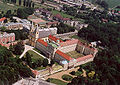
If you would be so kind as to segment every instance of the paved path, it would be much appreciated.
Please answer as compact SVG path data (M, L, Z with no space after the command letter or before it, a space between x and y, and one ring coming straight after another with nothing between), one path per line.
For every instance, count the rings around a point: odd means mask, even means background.
M32 50L34 47L27 45L25 45L25 47L24 51L19 58L22 58L28 50Z
M33 51L42 57L48 59L48 60L50 64L50 59L49 59L42 55L38 52L32 49L34 48L34 47L27 45L25 45L25 47L24 51L19 58L22 58L24 56L27 51L32 50Z
M50 63L50 59L44 56L38 52L32 49L30 49L42 57L48 59L49 65Z
M71 75L73 77L77 77L70 74L69 73L73 71L77 71L79 68L78 66L77 68L73 68L68 70L56 73L49 76L44 77L45 81L46 80L49 78L53 78L61 80L68 83L71 81L66 81L62 79L62 75L67 74L67 75Z

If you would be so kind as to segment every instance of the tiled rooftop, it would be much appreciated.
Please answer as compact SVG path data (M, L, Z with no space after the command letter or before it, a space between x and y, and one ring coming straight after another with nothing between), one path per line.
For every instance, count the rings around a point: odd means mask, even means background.
M47 47L48 46L47 42L46 42L43 40L39 38L37 41L43 45Z
M56 53L64 58L69 61L72 59L72 58L59 50L57 50Z
M3 21L7 18L5 17L4 17L0 19L0 21Z
M61 39L57 38L52 35L48 35L50 36L48 38L56 42L58 40L60 40L60 42L63 42Z

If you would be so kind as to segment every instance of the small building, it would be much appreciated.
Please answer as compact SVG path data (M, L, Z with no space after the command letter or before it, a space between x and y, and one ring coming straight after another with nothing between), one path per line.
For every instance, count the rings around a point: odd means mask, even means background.
M21 29L19 30L23 29L23 27L22 23L16 23L12 22L10 23L6 23L5 25L6 29L12 30L16 30Z
M14 33L10 33L2 32L4 33L0 33L0 45L4 46L8 48L9 48L10 45L12 44L12 45L16 43L14 43L15 39L15 34Z
M61 14L55 14L57 15L53 16L53 19L60 22L67 23L65 22L70 21L70 18L65 18L60 15Z
M4 17L0 19L0 24L1 26L4 22L5 19L6 21L6 17Z

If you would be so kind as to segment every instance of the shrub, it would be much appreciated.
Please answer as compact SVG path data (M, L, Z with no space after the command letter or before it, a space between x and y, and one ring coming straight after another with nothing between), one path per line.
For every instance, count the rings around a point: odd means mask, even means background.
M74 78L72 76L68 75L66 75L66 74L62 76L62 79L68 81L70 81Z
M74 73L76 74L74 75L78 76L82 74L82 72L80 71L78 71Z
M69 73L72 75L75 75L75 71L73 71Z

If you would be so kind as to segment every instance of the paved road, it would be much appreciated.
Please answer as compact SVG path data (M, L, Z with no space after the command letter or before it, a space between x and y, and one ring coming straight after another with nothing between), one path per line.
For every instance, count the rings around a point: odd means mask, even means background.
M67 74L67 75L71 75L73 77L77 77L70 74L69 73L73 71L76 71L80 68L78 67L76 68L68 69L68 70L56 73L49 76L44 77L45 81L46 80L49 78L53 78L61 80L65 82L69 83L69 81L66 81L62 79L62 75Z

